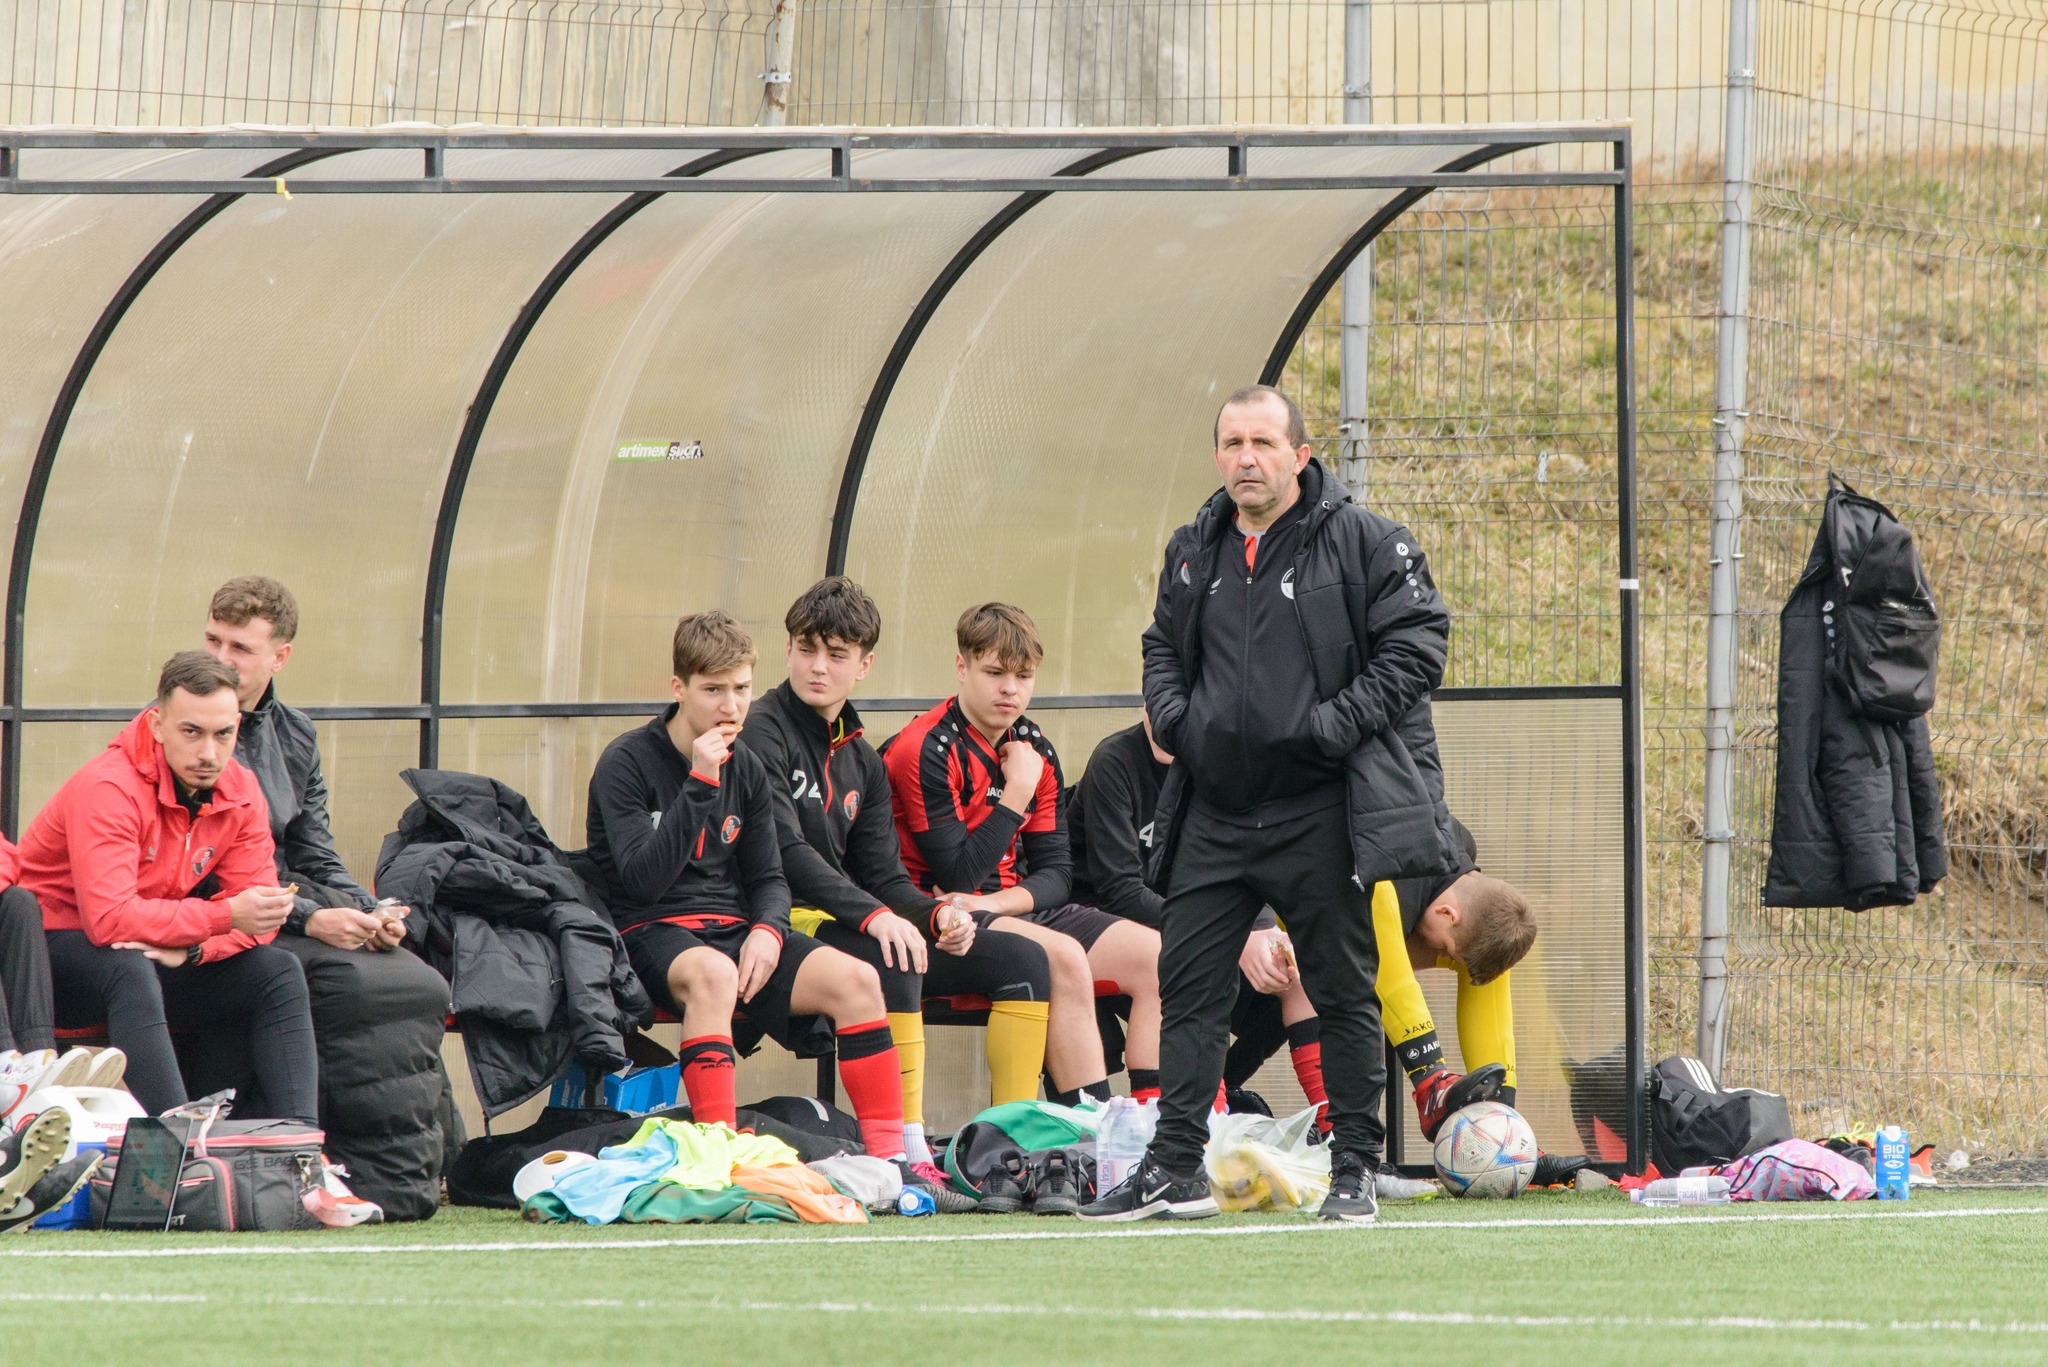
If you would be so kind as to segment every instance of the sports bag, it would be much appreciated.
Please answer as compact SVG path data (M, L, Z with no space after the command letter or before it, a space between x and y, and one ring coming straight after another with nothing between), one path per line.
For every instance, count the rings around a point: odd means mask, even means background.
M1661 1173L1674 1176L1693 1166L1721 1166L1793 1137L1787 1105L1782 1095L1746 1088L1719 1088L1701 1060L1675 1055L1656 1064L1649 1079L1651 1158Z
M174 1229L216 1232L255 1231L269 1232L322 1228L321 1222L306 1208L305 1197L325 1181L324 1130L300 1122L279 1120L139 1120L108 1142L105 1162L90 1184L93 1227L113 1229ZM175 1169L175 1196L163 1181L120 1181L125 1149L135 1149L136 1161L154 1161L156 1149L169 1153L166 1175ZM114 1200L116 1187L135 1194L136 1200ZM145 1144L152 1151L149 1160L143 1158Z

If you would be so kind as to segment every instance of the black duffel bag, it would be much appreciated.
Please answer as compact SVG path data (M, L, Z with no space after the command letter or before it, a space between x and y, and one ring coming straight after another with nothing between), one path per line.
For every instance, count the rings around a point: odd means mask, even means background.
M1701 1060L1675 1055L1656 1064L1649 1079L1651 1158L1660 1172L1673 1177L1688 1167L1725 1165L1751 1153L1793 1137L1787 1104L1781 1095L1747 1088L1720 1089Z

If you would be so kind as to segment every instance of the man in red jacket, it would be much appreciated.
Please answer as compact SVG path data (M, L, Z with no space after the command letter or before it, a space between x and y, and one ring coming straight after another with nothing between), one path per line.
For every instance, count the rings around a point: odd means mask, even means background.
M305 979L296 957L269 944L294 902L291 890L278 887L266 805L254 776L233 758L240 715L235 671L200 651L177 654L162 668L155 706L147 709L106 749L64 784L39 813L22 840L22 885L37 896L47 933L59 1029L105 1023L112 1044L126 1051L128 1087L148 1110L159 1113L189 1100L171 1042L171 1030L234 1024L248 1029L261 1100L242 1098L237 1113L315 1122L318 1108L317 1058Z

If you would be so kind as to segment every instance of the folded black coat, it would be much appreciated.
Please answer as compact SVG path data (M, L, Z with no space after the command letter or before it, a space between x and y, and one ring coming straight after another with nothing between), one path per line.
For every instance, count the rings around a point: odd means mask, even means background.
M490 778L462 773L412 769L401 776L418 796L383 845L375 875L377 891L411 906L406 944L447 977L474 1084L487 1118L517 1105L551 1083L575 1059L588 1072L609 1073L626 1066L625 1034L652 1021L652 1005L631 967L619 937L597 899L515 790Z
M1777 781L1771 855L1761 901L1768 906L1864 908L1910 904L1947 874L1939 787L1926 715L1933 702L1939 626L1934 600L1910 534L1885 507L1832 478L1822 521L1804 571L1781 614Z

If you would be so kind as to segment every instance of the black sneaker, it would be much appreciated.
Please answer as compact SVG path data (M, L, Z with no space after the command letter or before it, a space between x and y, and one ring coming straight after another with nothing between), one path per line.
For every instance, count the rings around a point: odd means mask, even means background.
M1077 1213L1082 1220L1105 1221L1133 1221L1151 1219L1196 1219L1219 1215L1219 1208L1210 1191L1206 1175L1199 1168L1191 1174L1178 1174L1161 1166L1148 1154L1130 1177L1097 1200L1079 1208Z
M1028 1192L1030 1175L1022 1160L1021 1153L1013 1153L1005 1158L1003 1166L996 1169L984 1181L977 1209L977 1213L1002 1215L1018 1213L1024 1206Z
M1339 1150L1332 1155L1332 1177L1330 1190L1318 1213L1318 1219L1340 1221L1352 1224L1368 1224L1376 1221L1378 1204L1374 1177L1359 1154Z
M95 1153L82 1155L50 1167L8 1211L0 1211L0 1234L29 1228L40 1217L66 1206L100 1166L103 1156Z
M1032 1193L1032 1208L1035 1214L1046 1216L1070 1216L1076 1214L1080 1207L1074 1175L1067 1154L1056 1149L1047 1155L1043 1169L1035 1177Z

